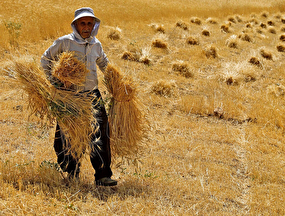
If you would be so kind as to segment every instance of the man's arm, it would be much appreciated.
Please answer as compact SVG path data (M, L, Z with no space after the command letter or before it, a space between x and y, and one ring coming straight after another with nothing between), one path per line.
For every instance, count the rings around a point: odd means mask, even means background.
M48 78L51 76L51 70L54 62L58 60L58 56L61 52L62 54L62 41L58 39L44 52L44 53L41 58L41 65Z
M52 76L51 71L52 71L53 63L58 60L58 56L62 51L62 41L58 39L44 52L44 53L41 58L41 65L46 75L48 80L54 85L57 87L59 87L61 86L61 82L56 78Z
M101 46L100 52L100 56L96 61L96 63L101 71L104 73L105 70L109 62L108 58L107 57L102 48Z

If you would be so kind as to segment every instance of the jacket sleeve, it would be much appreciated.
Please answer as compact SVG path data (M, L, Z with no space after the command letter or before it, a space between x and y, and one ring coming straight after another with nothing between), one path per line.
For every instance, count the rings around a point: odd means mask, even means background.
M58 56L62 51L62 41L59 39L57 39L44 53L41 58L41 65L47 77L51 82L53 79L51 72L52 66L54 61L55 62L57 60Z
M106 55L103 50L102 46L100 46L100 54L98 59L97 57L96 63L101 71L104 73L107 66L109 62L109 61Z

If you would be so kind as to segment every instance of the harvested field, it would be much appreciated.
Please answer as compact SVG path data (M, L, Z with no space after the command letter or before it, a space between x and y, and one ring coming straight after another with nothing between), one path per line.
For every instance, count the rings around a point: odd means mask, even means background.
M285 79L284 75L285 49L284 41L285 5L283 1L236 1L232 0L212 1L161 1L128 1L76 1L72 2L16 0L12 2L0 1L0 107L1 111L0 118L0 184L2 189L0 193L0 215L285 215L284 203L285 178L285 147L284 143L285 121ZM137 143L140 149L139 158L112 157L113 178L118 180L118 185L110 188L94 186L94 172L88 157L83 158L79 181L66 181L66 176L58 166L53 148L55 125L42 124L40 116L30 115L28 96L15 82L17 77L13 71L13 59L28 57L38 64L43 53L57 38L71 32L70 24L75 10L83 5L92 7L101 21L98 37L109 60L136 84L136 97L142 104L147 126ZM109 98L108 90L104 83L104 75L98 70L99 88L108 107Z

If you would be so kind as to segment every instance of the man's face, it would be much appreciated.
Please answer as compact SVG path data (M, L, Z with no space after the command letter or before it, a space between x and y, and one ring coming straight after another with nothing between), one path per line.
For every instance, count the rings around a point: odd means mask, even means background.
M81 36L81 37L85 39L90 37L92 31L95 24L95 21L93 17L83 17L81 18L76 21L76 25L75 25L78 32Z

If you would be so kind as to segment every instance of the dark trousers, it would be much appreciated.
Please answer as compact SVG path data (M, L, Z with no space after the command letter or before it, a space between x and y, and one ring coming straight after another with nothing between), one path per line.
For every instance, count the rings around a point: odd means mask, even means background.
M95 134L92 134L90 142L91 147L91 151L90 158L92 165L95 170L95 180L105 177L112 177L112 172L110 166L111 162L111 158L110 141L109 130L108 119L103 100L99 90L97 89L87 94L90 96L95 97L92 103L92 108L97 111L95 115L99 129ZM69 148L66 144L65 140L64 135L60 129L59 125L57 124L56 128L54 144L54 148L56 152L58 165L59 164L64 172L67 172L71 175L78 177L80 171L80 167L79 158L74 158L68 151Z

